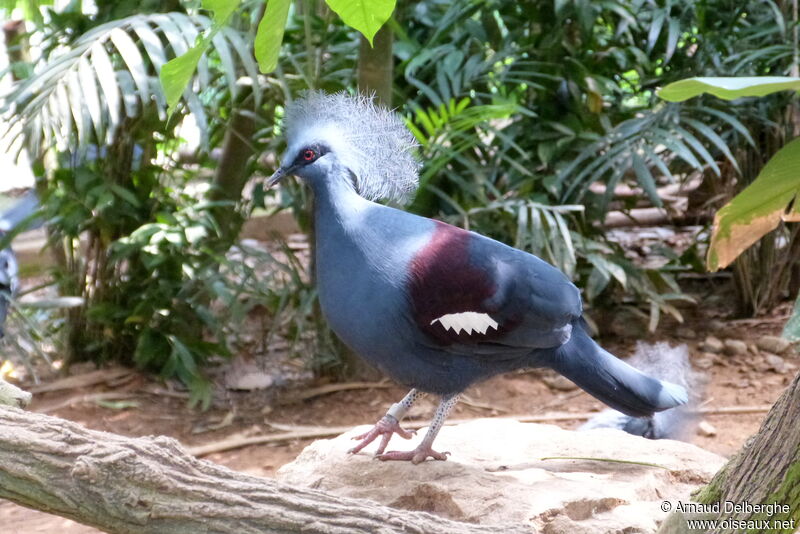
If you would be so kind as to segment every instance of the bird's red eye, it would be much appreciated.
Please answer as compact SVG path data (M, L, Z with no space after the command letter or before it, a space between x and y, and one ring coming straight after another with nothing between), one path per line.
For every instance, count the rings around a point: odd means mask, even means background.
M310 149L305 149L302 154L303 159L306 161L311 161L315 159L316 155L315 151Z

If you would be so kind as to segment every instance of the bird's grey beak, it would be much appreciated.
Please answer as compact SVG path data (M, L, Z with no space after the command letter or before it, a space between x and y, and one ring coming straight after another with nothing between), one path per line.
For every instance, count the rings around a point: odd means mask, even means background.
M285 168L283 167L279 167L268 180L266 183L266 188L269 189L271 188L284 178L284 177L293 173L295 169L294 167Z

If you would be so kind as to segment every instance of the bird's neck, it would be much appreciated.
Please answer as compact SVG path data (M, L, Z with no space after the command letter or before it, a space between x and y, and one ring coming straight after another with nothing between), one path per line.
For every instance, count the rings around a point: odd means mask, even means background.
M364 270L370 268L371 263L375 258L370 249L372 241L369 237L369 225L365 224L370 210L375 204L358 195L350 184L343 179L314 186L314 224L317 283L321 303L329 319L336 302L346 301L349 297L347 288L351 287L352 277L364 278Z
M374 203L358 195L348 176L338 176L333 179L321 180L312 185L315 198L315 224L318 236L320 232L326 233L332 230L351 231L359 227L358 221Z

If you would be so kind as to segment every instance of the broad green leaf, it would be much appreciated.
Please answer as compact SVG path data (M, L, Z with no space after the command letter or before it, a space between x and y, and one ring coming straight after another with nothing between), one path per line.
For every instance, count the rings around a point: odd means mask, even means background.
M239 5L242 0L202 0L202 8L213 12L213 25L186 53L171 60L162 66L159 76L167 100L168 112L171 115L195 72L201 57L208 48L214 37L222 28Z
M327 5L342 18L347 25L361 32L372 46L374 36L389 18L394 11L396 0L326 0Z
M221 26L225 24L230 16L234 12L241 2L241 0L203 0L202 5L203 9L213 12L212 18L215 26Z
M746 188L720 210L715 216L712 237L707 260L708 268L713 271L727 266L740 254L767 233L777 227L781 221L800 221L800 208L797 197L800 192L800 137L786 145L769 160L753 183Z
M254 47L254 53L262 73L269 73L276 68L280 49L291 3L291 0L268 0L264 14L259 24L255 38Z
M159 75L162 86L167 99L167 103L171 114L189 83L197 67L198 63L208 44L204 46L197 45L191 48L188 52L169 61L163 66Z
M657 92L662 99L673 102L680 102L707 92L722 99L731 100L744 97L762 96L780 91L791 90L796 91L800 90L800 78L792 77L763 77L694 77L669 84Z

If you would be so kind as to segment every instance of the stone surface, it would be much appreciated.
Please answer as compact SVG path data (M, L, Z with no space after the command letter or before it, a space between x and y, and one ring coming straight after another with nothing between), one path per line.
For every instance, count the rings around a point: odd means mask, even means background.
M275 384L275 378L271 373L264 370L255 360L239 356L231 361L224 374L224 383L226 388L236 390L253 390L266 389Z
M788 350L792 345L790 341L784 338L776 336L766 335L760 337L756 342L756 346L761 350L769 353L778 354L782 354Z
M713 336L708 336L701 344L700 348L704 351L713 353L717 354L723 351L724 345L722 341L717 338Z
M736 339L727 339L723 341L724 349L724 353L731 355L743 355L747 354L748 350L747 344L743 341Z
M541 376L541 380L550 388L559 391L572 391L578 389L578 386L564 376L551 371L550 373L545 373Z
M675 333L677 337L685 339L697 339L697 333L693 329L683 326L676 328Z
M372 459L374 444L358 455L348 456L346 452L352 445L352 438L369 427L359 427L334 439L316 441L304 450L296 460L280 469L277 475L283 482L318 489L344 496L369 499L398 508L426 511L453 519L486 524L524 523L543 533L654 533L665 514L661 509L662 501L686 501L691 491L708 481L725 462L723 458L690 444L668 440L649 440L610 429L568 431L552 425L527 424L507 419L483 419L444 428L434 444L436 450L453 452L446 462L429 461L416 466L406 462L381 462ZM415 446L424 434L424 428L410 442L394 437L388 450L406 450ZM667 468L606 461L594 459L612 459L656 464Z
M706 370L710 368L718 361L718 356L712 353L704 352L698 356L693 359L692 362L697 368L701 369Z
M697 433L702 436L711 437L715 436L717 433L716 428L712 424L707 421L703 420L698 423L697 428Z
M766 353L764 355L764 359L769 368L770 369L778 373L782 373L786 372L786 364L785 360L781 357L774 354Z

